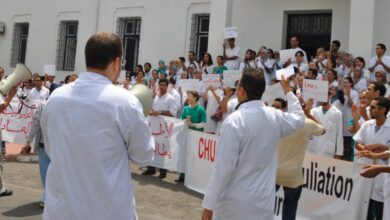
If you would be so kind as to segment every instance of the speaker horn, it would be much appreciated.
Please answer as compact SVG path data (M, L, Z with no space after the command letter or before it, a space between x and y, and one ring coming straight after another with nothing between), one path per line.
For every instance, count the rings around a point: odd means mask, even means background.
M143 112L145 117L147 117L152 109L153 103L153 95L152 93L146 85L141 84L137 84L131 88L131 92L137 97L143 108Z
M5 95L10 91L12 87L19 85L22 81L33 78L32 77L32 73L31 72L24 64L18 63L13 73L10 74L6 79L1 81L0 84L0 90L1 94Z

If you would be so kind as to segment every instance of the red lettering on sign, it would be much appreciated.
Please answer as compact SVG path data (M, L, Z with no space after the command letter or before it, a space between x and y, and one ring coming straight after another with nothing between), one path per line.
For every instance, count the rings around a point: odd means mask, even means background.
M207 160L213 162L214 162L215 157L216 145L216 141L214 140L202 138L199 139L198 150L198 155L199 159Z

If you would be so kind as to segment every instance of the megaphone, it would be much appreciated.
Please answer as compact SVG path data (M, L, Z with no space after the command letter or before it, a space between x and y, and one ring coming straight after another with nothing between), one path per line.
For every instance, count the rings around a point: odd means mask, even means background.
M137 97L141 104L143 108L143 112L145 117L147 117L152 109L153 103L153 95L152 93L146 85L141 84L137 84L131 88L131 92Z
M32 73L31 72L24 64L18 63L13 73L10 74L6 79L1 81L0 84L0 93L4 95L5 95L10 91L12 87L19 85L22 81L33 78L32 77Z

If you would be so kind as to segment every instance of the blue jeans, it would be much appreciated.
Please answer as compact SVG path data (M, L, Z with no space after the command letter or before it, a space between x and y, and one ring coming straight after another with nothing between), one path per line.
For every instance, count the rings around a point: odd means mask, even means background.
M50 164L50 159L46 152L42 143L40 143L38 149L39 167L40 174L41 178L41 182L43 186L43 187L45 191L45 184L46 176L49 164ZM44 190L41 201L44 202L45 202L45 192Z
M302 186L296 187L298 188L291 188L283 186L284 194L283 204L282 213L282 220L294 220L296 219L296 215L298 203L301 195L302 190ZM276 187L276 191L278 190L280 186L278 184Z

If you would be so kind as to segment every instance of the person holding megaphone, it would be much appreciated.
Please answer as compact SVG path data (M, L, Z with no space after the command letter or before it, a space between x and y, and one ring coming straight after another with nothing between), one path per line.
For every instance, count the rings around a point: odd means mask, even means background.
M17 85L19 85L23 80L31 78L31 72L25 65L21 64L17 64L17 65L14 72L8 76L6 80L1 80L0 85L0 112L3 112L8 106L13 98L16 94L17 90ZM13 191L11 190L6 189L4 185L1 177L3 170L4 166L3 163L4 159L2 154L0 154L0 197L4 196L8 196L12 195ZM4 69L0 67L0 75L4 75ZM0 140L1 138L1 130L0 132Z

